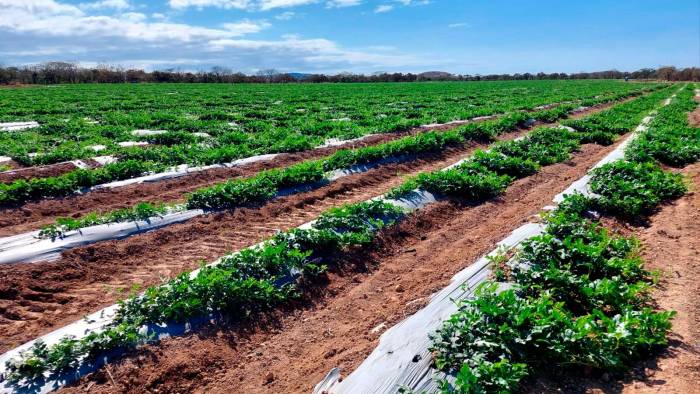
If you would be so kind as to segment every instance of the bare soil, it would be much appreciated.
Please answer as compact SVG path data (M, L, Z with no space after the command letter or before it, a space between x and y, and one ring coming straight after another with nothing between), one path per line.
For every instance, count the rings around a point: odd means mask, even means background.
M349 255L338 267L333 267L325 284L310 288L305 301L277 314L260 319L257 326L212 326L191 335L166 340L157 345L145 347L132 356L108 366L114 384L103 370L80 381L76 386L65 388L63 392L117 392L206 392L287 393L308 392L332 367L339 367L347 375L375 348L381 330L372 334L372 329L383 323L388 328L413 313L425 304L431 294L447 285L453 275L493 248L508 233L530 219L559 192L582 175L614 147L585 145L570 161L543 168L539 174L514 182L501 197L473 206L452 202L440 202L418 212L397 226L383 233L374 249Z
M636 232L645 247L643 255L649 267L662 273L661 283L655 295L659 308L667 310L675 310L677 314L673 322L673 332L671 336L671 346L658 358L638 368L636 381L625 385L623 393L690 393L699 391L700 373L700 280L700 181L700 164L695 164L682 170L692 182L692 189L690 193L654 216L649 227Z
M66 163L60 163L52 165L40 166L25 168L18 168L11 170L0 172L0 183L9 183L21 179L28 180L34 178L38 178L58 176L77 169L77 167L73 164L68 162ZM12 162L13 167L16 167L16 163Z
M0 236L7 236L38 229L43 226L54 222L57 216L76 217L95 211L104 212L132 206L139 202L173 202L182 201L186 193L227 179L250 176L266 169L285 167L302 161L325 156L343 148L374 145L407 135L406 133L398 133L373 136L361 142L349 144L342 147L333 147L288 154L281 154L271 161L254 163L238 167L216 169L195 173L178 178L156 182L137 184L111 189L105 189L58 199L48 199L27 203L20 207L11 207L0 209Z
M700 105L697 109L689 113L688 118L689 124L693 127L700 127ZM696 100L700 101L700 99L695 98L697 99Z

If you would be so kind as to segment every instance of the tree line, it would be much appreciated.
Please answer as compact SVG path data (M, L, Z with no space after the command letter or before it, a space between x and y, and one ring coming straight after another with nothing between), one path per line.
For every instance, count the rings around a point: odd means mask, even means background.
M263 70L251 75L246 74L221 67L214 67L208 71L188 72L171 69L147 72L143 70L104 65L92 68L81 67L73 63L61 62L48 62L36 65L0 67L0 84L62 84L85 83L166 83L170 82L189 83L293 83L297 82L318 83L446 81L477 81L590 79L653 79L671 81L700 81L700 68L694 67L681 69L670 66L656 68L646 68L630 72L613 70L594 72L568 73L517 73L513 74L463 75L435 71L420 73L399 73L379 72L371 74L341 73L332 75L319 74L284 73L271 69Z

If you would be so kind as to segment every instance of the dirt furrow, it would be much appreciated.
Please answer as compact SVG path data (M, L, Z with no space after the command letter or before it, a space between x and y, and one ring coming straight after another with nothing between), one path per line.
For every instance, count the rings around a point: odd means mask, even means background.
M21 179L27 180L32 178L36 178L57 176L69 172L78 168L72 163L58 163L58 164L28 168L21 168L0 172L0 183L9 183Z
M376 346L379 335L386 329L422 307L430 295L447 284L453 275L493 248L495 244L511 231L530 219L559 192L583 174L613 148L585 144L568 162L546 167L537 174L515 182L501 197L473 207L454 202L440 202L416 213L396 227L382 234L376 248L348 256L343 270L333 269L325 284L310 289L304 301L287 310L259 320L257 327L210 327L194 335L166 340L159 345L145 347L134 356L109 366L116 385L101 371L86 378L76 387L66 388L64 392L82 392L91 385L90 392L143 392L157 387L159 392L229 392L233 386L236 392L308 392L332 367L340 367L345 374L351 372Z
M139 202L173 202L182 201L185 193L232 178L251 176L265 169L285 167L306 160L323 157L343 148L374 145L396 139L409 134L408 132L373 136L361 142L354 143L341 147L332 147L295 153L281 154L271 161L260 162L233 168L223 168L204 171L169 180L130 185L112 189L105 189L58 199L49 199L27 203L22 206L0 209L0 237L38 229L43 226L54 222L56 217L62 216L71 217L78 217L91 212L98 211L104 212L117 209L130 207ZM419 129L409 132L418 133Z
M659 358L637 368L636 381L625 385L623 393L689 393L697 390L700 379L700 280L700 220L700 164L694 164L683 171L691 181L691 192L677 202L665 208L658 214L654 216L649 227L635 230L644 247L643 256L650 269L658 270L662 275L659 290L654 294L660 308L678 311L673 323L670 347Z

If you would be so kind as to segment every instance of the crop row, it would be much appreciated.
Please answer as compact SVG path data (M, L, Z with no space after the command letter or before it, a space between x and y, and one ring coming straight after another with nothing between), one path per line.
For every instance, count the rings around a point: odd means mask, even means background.
M517 391L524 378L544 369L585 367L611 372L622 372L638 359L648 356L650 352L666 344L674 312L654 310L650 292L655 275L645 270L639 255L639 242L634 239L611 235L589 215L592 210L628 219L648 215L662 204L683 195L688 190L681 176L661 169L655 160L664 161L668 155L656 156L657 152L668 152L672 158L685 148L680 143L696 133L682 116L696 105L688 106L688 91L682 91L670 105L661 109L645 134L626 151L628 160L615 161L593 170L591 184L592 198L576 194L567 196L556 210L544 216L546 227L545 233L527 240L512 260L503 256L493 259L496 280L515 283L510 289L501 292L495 280L482 284L473 298L459 303L459 310L431 337L436 367L456 377L452 382L443 382L443 392L480 393ZM686 132L664 134L663 129L675 126ZM626 120L609 122L606 128L613 129Z
M38 342L28 351L6 363L7 379L17 385L28 385L48 374L54 376L71 371L80 366L95 362L99 355L111 350L129 347L147 341L151 338L143 327L153 324L186 321L197 316L222 315L232 319L244 318L285 301L296 293L299 280L293 281L292 277L310 278L322 271L349 247L369 244L377 230L398 220L404 213L394 205L386 202L376 201L332 209L323 215L308 229L297 229L281 233L263 244L223 258L218 265L205 267L193 274L184 274L160 286L149 288L142 295L131 297L120 304L115 320L98 332L94 332L81 339L66 337L56 344L48 346ZM637 105L640 111L661 99L661 92L624 105ZM550 135L554 136L576 134L566 130L545 129L537 135ZM529 148L528 144L541 145L538 138L522 140L520 147L529 152L539 151Z
M370 147L341 150L330 156L317 160L311 160L280 170L264 171L253 177L232 180L195 192L187 197L187 204L190 208L221 209L265 200L275 195L280 188L296 186L320 180L326 176L326 172L388 158L439 151L451 146L456 146L474 140L485 140L524 125L532 118L548 121L566 116L568 110L573 108L564 107L539 111L531 114L515 113L497 120L459 127L455 130L444 132L427 132ZM92 186L99 180L86 176L95 173L100 174L113 168L123 169L127 164L138 166L136 162L123 162L106 166L98 170L80 170L56 177L37 179L28 181L22 180L15 181L4 189L0 186L0 204L16 204L50 195L54 196L67 195L77 188ZM50 236L59 235L54 230L60 228L70 230L96 224L123 221L136 217L143 217L136 210L143 212L148 204L139 204L139 208L135 207L125 211L102 214L91 214L83 219L60 218L56 226L50 226L45 233Z
M281 189L302 186L326 179L328 172L383 160L440 151L474 141L491 139L503 133L526 125L531 118L543 118L549 121L556 118L564 117L571 108L561 108L539 111L531 114L515 113L496 120L464 125L445 132L431 131L372 146L354 149L344 149L322 159L306 161L283 169L267 170L250 177L230 180L198 190L186 196L184 205L173 205L141 203L131 208L101 214L93 213L81 218L58 218L55 224L44 227L41 236L55 238L65 232L97 224L121 222L147 218L156 215L144 216L150 212L159 214L185 209L221 210L265 201L278 194Z
M577 150L581 143L596 142L605 145L612 143L619 135L629 132L639 121L635 123L629 122L629 118L641 120L664 97L668 95L668 89L619 105L586 118L580 122L569 122L574 126L585 125L580 131L574 128L538 129L523 139L498 143L488 152L477 151L473 158L447 171L438 171L420 174L391 191L389 195L394 198L409 198L415 189L422 189L437 194L457 197L466 195L474 199L486 199L500 194L512 181L535 173L540 166L566 161L572 152ZM597 138L592 135L606 135L606 138Z
M613 372L622 370L657 347L666 345L672 312L656 312L652 309L649 292L653 275L643 269L643 264L638 255L638 242L632 239L614 236L590 220L581 216L581 205L577 198L568 196L558 209L545 217L547 228L543 234L526 240L513 260L506 262L505 255L497 259L496 280L514 282L514 287L499 293L497 282L486 282L477 289L474 298L461 302L457 313L451 316L433 336L432 349L436 367L455 376L454 384L443 382L444 392L476 393L514 392L525 377L543 369L587 367Z
M612 81L536 81L532 82L471 83L445 83L408 85L368 84L360 86L318 85L283 86L237 85L176 85L102 86L98 88L78 85L6 91L0 92L0 120L30 119L41 122L39 128L13 133L0 133L0 153L26 165L47 164L93 156L97 145L107 148L99 153L115 155L122 160L137 159L172 165L220 163L256 154L305 150L321 144L328 138L348 139L372 133L397 131L425 124L535 108L540 105L584 99L582 106L597 97L611 100L660 86L652 84L624 84ZM116 143L135 140L149 141L155 145L145 149L119 147ZM134 129L167 130L164 134L141 136L131 135Z
M693 93L691 89L686 89L678 94L678 99L661 109L650 126L648 131L634 141L627 153L628 159L636 161L657 161L669 166L680 167L700 159L700 128L690 126L686 114L697 107L697 102L693 100Z

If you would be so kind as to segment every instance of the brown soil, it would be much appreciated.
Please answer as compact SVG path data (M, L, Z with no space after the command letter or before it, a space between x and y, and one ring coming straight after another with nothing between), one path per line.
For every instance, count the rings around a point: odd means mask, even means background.
M0 183L9 183L21 179L28 180L34 178L38 178L58 176L66 173L75 170L76 166L69 162L67 163L60 163L52 165L40 166L25 168L20 168L3 172L0 172Z
M697 392L700 379L700 280L700 215L700 163L685 168L683 172L692 180L692 189L690 193L654 216L649 227L637 232L645 248L643 255L649 267L662 273L662 279L655 297L659 307L666 310L675 310L677 314L673 322L673 332L671 336L671 347L657 359L637 369L638 381L625 385L623 392L634 393L648 392L667 393L686 393Z
M688 119L689 122L692 127L700 127L700 105L698 108L688 114ZM695 98L697 99L696 100L700 101L700 99Z
M107 190L101 190L59 199L50 199L27 203L20 207L0 209L0 238L38 229L55 221L56 217L78 217L94 211L103 212L130 207L139 202L178 202L183 200L186 193L227 179L252 175L264 169L285 167L306 160L318 158L329 155L338 150L346 148L375 145L411 134L415 134L429 130L447 130L457 127L457 125L447 125L428 129L424 128L417 128L404 132L392 133L374 136L360 142L337 147L326 148L290 154L282 154L273 160L229 169L217 169L198 173L171 180L133 185ZM590 108L572 115L570 119L577 119L632 99L627 99L619 102L606 104Z
M18 82L12 82L8 84L0 84L0 89L11 89L30 88L38 88L39 86L27 84L25 84Z
M268 319L252 328L211 327L189 336L169 339L156 346L147 346L136 355L108 366L116 387L102 370L82 380L77 387L65 388L64 392L84 392L89 385L91 392L140 392L156 390L162 392L230 392L234 386L236 392L308 392L334 366L349 374L373 349L381 332L370 333L371 329L383 323L389 327L413 313L426 303L429 296L446 285L454 274L494 247L495 243L536 214L558 193L583 174L613 148L586 144L569 162L543 168L539 174L514 182L501 197L476 206L464 206L454 202L442 202L431 205L382 235L375 249L349 258L341 266L350 268L332 271L325 285L316 288L304 304Z

